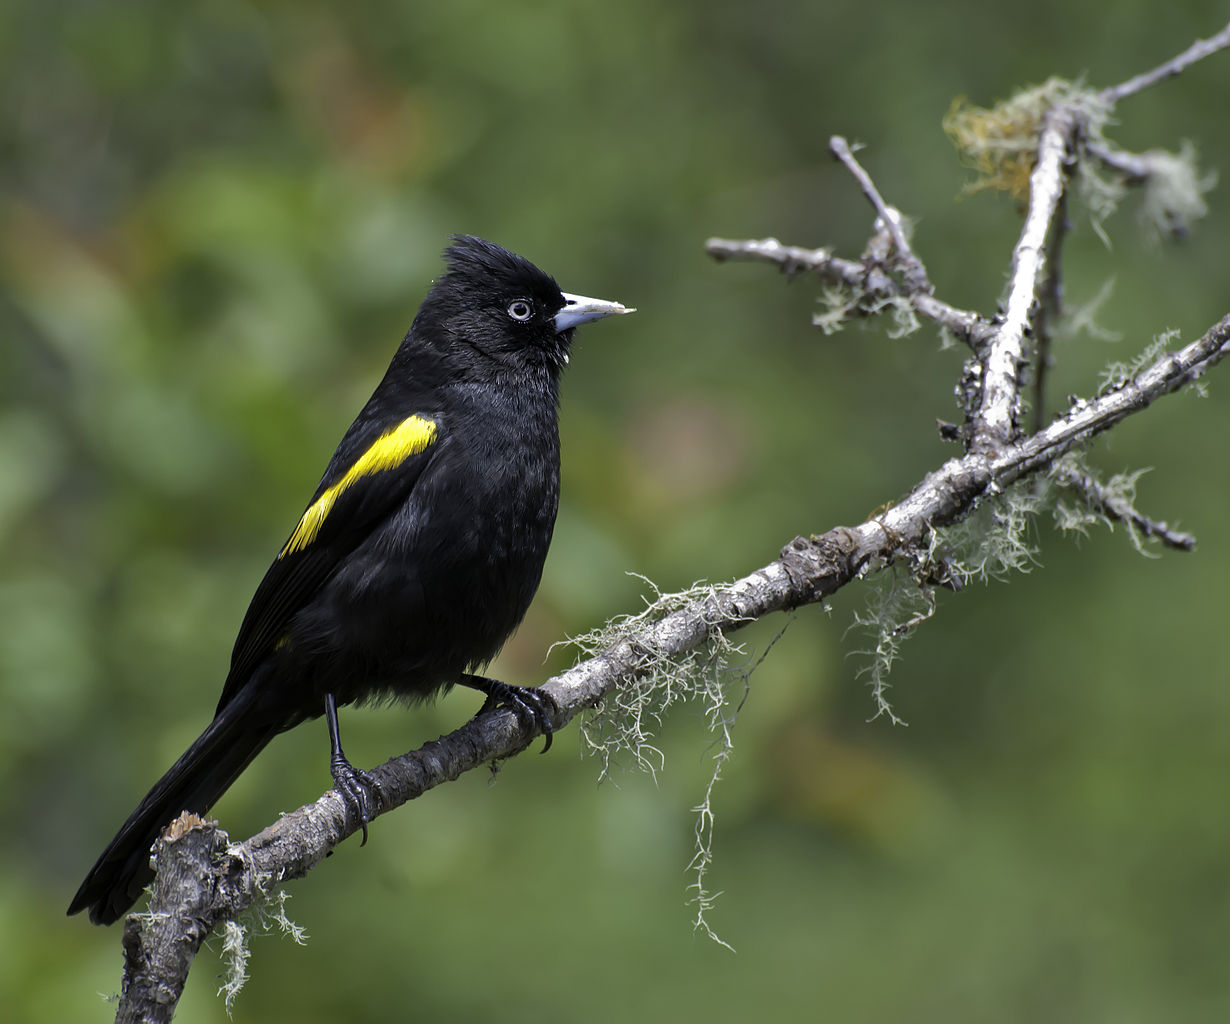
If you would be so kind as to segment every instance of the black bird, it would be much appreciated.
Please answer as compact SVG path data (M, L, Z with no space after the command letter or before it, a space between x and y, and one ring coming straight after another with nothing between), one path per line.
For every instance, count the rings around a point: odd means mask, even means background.
M257 589L236 638L229 671L213 721L145 797L98 859L73 898L68 914L87 910L94 923L113 923L132 905L150 879L149 851L160 830L186 809L204 814L275 735L322 714L328 719L334 784L364 829L378 793L370 776L348 763L338 738L336 706L392 698L422 700L459 683L487 694L485 706L507 705L550 737L554 707L544 693L471 674L492 659L523 617L538 586L556 518L559 490L558 385L577 325L631 310L619 304L562 293L555 280L528 261L478 237L456 236L445 254L447 270L431 287L384 377L341 441L301 518Z

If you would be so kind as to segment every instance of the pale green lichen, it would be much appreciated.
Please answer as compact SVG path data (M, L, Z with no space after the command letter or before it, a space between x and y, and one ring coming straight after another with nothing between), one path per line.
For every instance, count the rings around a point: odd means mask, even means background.
M1217 176L1214 171L1203 175L1199 171L1195 146L1189 141L1184 139L1177 154L1155 149L1145 154L1150 166L1150 172L1142 183L1144 188L1139 217L1157 236L1181 239L1187 235L1193 222L1207 215L1207 205L1202 197L1217 184Z
M903 295L895 294L872 299L845 286L831 285L822 289L819 300L824 309L812 315L812 323L827 335L833 335L843 329L848 322L887 314L890 319L890 326L887 331L889 338L897 339L910 335L919 329L920 321L911 301Z
M228 1017L232 1014L233 1004L249 978L248 965L250 957L250 938L252 933L263 934L277 932L304 946L308 937L305 929L290 920L286 911L286 902L290 897L284 888L278 887L271 892L260 886L264 898L256 901L236 920L227 920L222 927L223 944L220 956L226 967L218 992L224 999Z
M667 712L687 702L699 706L713 740L710 775L701 801L692 809L696 815L689 901L696 909L694 928L722 946L730 947L711 927L708 916L720 894L709 888L708 877L713 858L715 815L713 797L724 768L734 752L733 726L748 689L750 675L764 657L749 664L743 648L732 643L714 621L704 642L683 653L659 655L643 649L636 679L608 693L580 727L585 750L600 760L599 780L607 779L625 761L656 778L665 765L665 756L654 740ZM655 597L640 614L615 618L605 626L570 641L586 658L630 638L684 607L704 607L717 590L708 584L700 584L681 592L663 594L654 587Z
M220 955L226 966L218 994L224 998L227 1015L232 1015L234 1001L248 980L248 964L250 957L249 934L247 928L235 921L229 920L223 924L223 947Z
M894 724L905 724L888 699L889 677L905 641L919 625L935 614L938 580L959 588L971 583L1005 579L1015 572L1028 572L1036 560L1036 546L1032 536L1034 520L1045 505L1045 494L1027 483L1020 483L981 502L966 519L950 526L930 531L926 548L912 558L900 558L884 568L872 582L865 610L855 614L851 629L864 631L871 644L854 652L866 660L857 674L869 684L874 704L872 719L884 716Z
M1104 137L1112 108L1095 90L1057 77L1037 86L1029 88L989 108L972 106L962 97L956 98L941 124L966 164L976 172L976 179L963 190L969 194L991 189L1007 191L1016 199L1027 199L1045 114L1054 107L1065 106L1075 111L1080 120L1080 139L1085 152L1075 165L1075 190L1088 209L1094 230L1109 245L1103 225L1135 185L1143 190L1139 218L1156 237L1185 238L1193 222L1208 213L1203 195L1216 185L1216 174L1202 174L1197 165L1195 146L1184 140L1176 154L1158 148L1141 154L1122 153ZM1095 153L1121 158L1101 160Z
M1054 77L1039 85L1027 88L990 108L973 106L963 97L955 98L941 125L965 163L977 173L976 180L965 187L967 194L991 189L1007 191L1016 198L1023 199L1029 195L1029 179L1034 167L1044 118L1048 111L1059 105L1072 107L1080 112L1088 138L1100 139L1111 109L1097 94L1080 83Z
M1151 366L1164 356L1172 343L1180 337L1180 331L1172 329L1155 336L1151 342L1136 358L1129 362L1114 361L1103 370L1098 391L1098 395L1104 395L1122 387L1134 378L1137 374Z
M1069 302L1066 306L1064 318L1057 332L1062 337L1073 337L1083 334L1095 340L1113 342L1121 340L1121 333L1103 327L1097 320L1102 309L1112 296L1115 284L1114 279L1110 278L1103 282L1096 293L1089 299L1082 303Z
M844 286L830 285L822 288L819 299L824 311L813 314L812 323L827 335L836 334L856 314L858 307L858 297L853 290Z
M889 675L900 654L901 645L915 627L932 615L935 609L934 592L930 585L920 582L897 562L877 574L871 582L865 612L855 612L851 629L861 629L868 634L872 642L870 647L854 650L853 654L867 660L857 673L858 677L865 679L872 693L875 709L872 719L883 716L896 725L907 724L894 711L888 699Z

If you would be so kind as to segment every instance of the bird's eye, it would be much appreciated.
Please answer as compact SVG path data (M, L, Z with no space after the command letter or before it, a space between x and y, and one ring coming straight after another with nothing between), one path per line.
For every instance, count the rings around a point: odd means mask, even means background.
M529 320L533 312L531 304L525 300L514 300L507 308L507 312L510 317L516 321L523 322Z

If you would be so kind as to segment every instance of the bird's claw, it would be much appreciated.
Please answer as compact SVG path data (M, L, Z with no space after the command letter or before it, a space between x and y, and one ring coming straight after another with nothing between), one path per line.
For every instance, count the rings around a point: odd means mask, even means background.
M491 679L472 677L468 684L486 694L486 698L478 714L503 707L514 713L523 726L532 728L546 737L542 753L546 753L552 745L555 717L558 713L558 706L550 694L540 688L514 685Z
M361 847L368 841L368 825L383 800L381 787L373 775L352 765L344 756L334 755L330 761L330 769L336 790L345 805L348 824L352 815L357 819L362 833Z

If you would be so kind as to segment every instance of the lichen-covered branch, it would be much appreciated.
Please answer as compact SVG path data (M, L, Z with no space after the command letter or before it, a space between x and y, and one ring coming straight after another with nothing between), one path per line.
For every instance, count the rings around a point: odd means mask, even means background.
M897 263L900 268L909 293L923 292L928 294L934 291L925 267L913 251L906 235L901 212L885 202L870 176L855 158L847 140L841 136L834 136L830 138L829 147L835 158L848 169L877 213L878 222L889 235L898 256Z
M1155 538L1166 546L1182 551L1194 551L1197 539L1191 534L1177 529L1165 522L1152 519L1137 510L1130 494L1125 494L1123 488L1104 484L1091 473L1074 466L1065 466L1054 473L1056 481L1077 493L1084 508L1107 519L1124 523L1143 538ZM1133 491L1139 472L1124 476Z
M1066 163L1079 122L1076 109L1059 105L1044 117L1037 152L1037 161L1030 176L1030 198L1026 221L1012 255L1012 273L1004 317L986 346L982 359L981 403L974 413L970 448L989 455L1013 440L1017 433L1021 399L1022 372L1026 364L1025 341L1044 268L1047 237L1066 188Z
M1046 268L1039 295L1037 313L1034 320L1033 393L1033 430L1039 430L1046 422L1046 380L1053 363L1052 348L1055 332L1064 312L1064 290L1062 270L1063 243L1069 227L1066 214L1068 201L1066 191L1061 197L1055 216L1055 229L1051 233L1044 259Z

